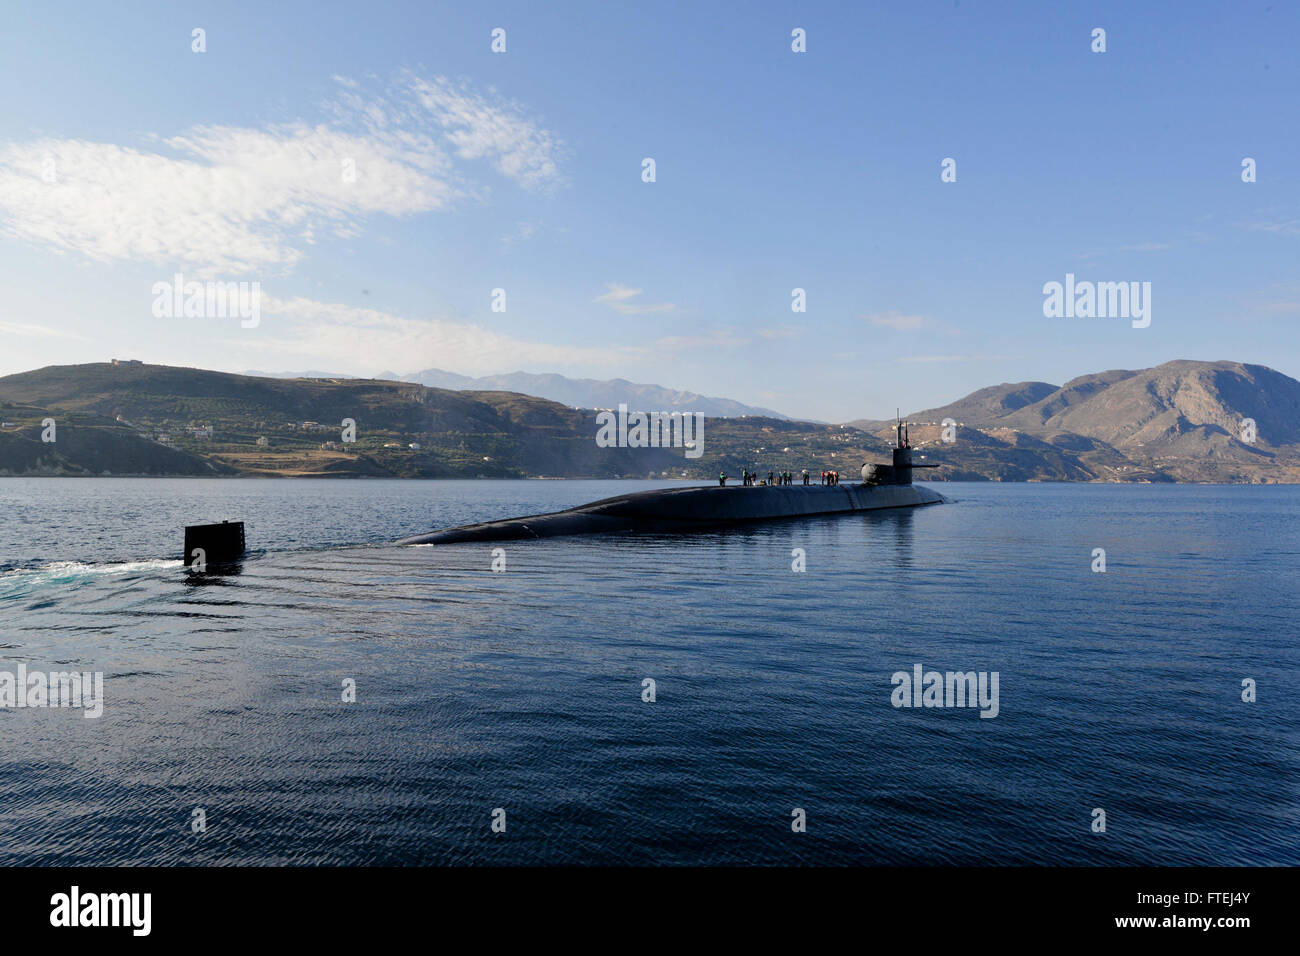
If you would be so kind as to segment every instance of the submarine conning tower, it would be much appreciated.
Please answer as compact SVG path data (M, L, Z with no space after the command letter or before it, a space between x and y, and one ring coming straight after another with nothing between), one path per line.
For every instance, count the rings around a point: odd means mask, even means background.
M867 485L911 485L913 469L912 450L908 433L907 423L902 421L900 416L896 424L896 441L892 451L892 464L888 465L868 463L862 466L862 480ZM921 467L935 467L923 465Z
M912 450L910 444L907 423L902 421L899 415L896 426L896 442L892 455L894 474L896 484L908 485L912 484Z
M893 448L893 459L894 483L909 486L912 482L912 450L909 446Z

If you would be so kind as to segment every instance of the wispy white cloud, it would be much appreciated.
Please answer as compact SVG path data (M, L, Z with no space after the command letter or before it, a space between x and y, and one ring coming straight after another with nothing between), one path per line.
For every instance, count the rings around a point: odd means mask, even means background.
M322 233L347 238L360 234L369 215L402 217L442 210L479 192L472 163L483 160L503 176L530 190L558 185L564 144L525 115L518 105L438 77L427 79L403 72L383 95L367 96L356 81L340 80L340 93L327 107L328 122L279 124L265 127L199 126L144 147L52 138L0 145L0 231L13 238L101 261L132 261L185 268L204 276L290 271Z
M434 366L467 375L492 374L523 366L588 369L606 374L612 369L639 365L686 350L739 347L749 342L727 327L689 336L665 336L647 344L554 344L524 339L461 322L435 318L414 318L380 310L301 297L281 298L262 292L260 300L262 319L254 341L241 332L223 343L232 347L248 347L253 341L261 363L272 357L283 367L329 367L363 374L382 369Z
M472 376L493 373L522 365L603 367L643 359L647 351L641 347L560 345L528 341L465 323L439 319L415 319L377 310L298 297L282 299L262 293L261 313L273 319L263 322L256 344L259 354L272 353L296 364L321 362L352 369L407 368L422 363ZM248 344L242 337L231 344Z
M962 332L961 328L955 324L919 314L890 311L865 316L866 321L873 326L899 332L923 332L926 337L937 335L948 336L960 336Z
M402 74L405 85L443 131L443 135L462 159L488 159L498 172L528 188L547 189L559 183L560 175L557 161L565 147L558 137L525 117L523 109L518 103L480 94L464 84L457 86L444 77L423 79L408 71Z
M1212 240L1212 236L1201 231L1183 231L1176 241L1166 241L1152 240L1110 245L1093 249L1075 256L1079 261L1095 265L1096 260L1137 253L1151 253L1168 251L1191 242L1204 242Z
M747 345L749 340L736 334L730 329L718 329L698 335L688 336L667 336L659 339L653 344L656 349L663 351L695 350L709 348L732 348Z
M445 208L456 191L441 175L447 168L431 155L404 154L375 142L319 128L296 126L267 131L230 128L202 128L167 141L178 157L80 140L48 140L0 149L0 207L5 213L1 227L10 236L101 261L121 260L183 266L206 275L288 269L298 262L320 228L346 229L358 216L376 212L399 215ZM344 160L357 170L354 183L343 180ZM44 182L41 173L51 161L56 181Z
M608 305L622 314L642 314L663 313L673 311L675 307L672 303L646 304L636 303L631 301L643 293L642 289L628 287L616 282L606 283L607 291L592 300L597 303Z
M508 247L521 242L525 242L535 237L541 226L540 221L524 221L518 223L513 231L501 238L501 242Z
M71 331L52 328L48 326L36 324L0 321L0 334L6 334L20 337L39 338L50 338L79 341L92 341L85 336Z
M1272 283L1249 297L1237 308L1232 309L1224 318L1232 322L1268 321L1280 316L1289 316L1300 315L1300 283L1292 282Z
M1279 235L1291 236L1300 234L1300 219L1291 218L1289 219L1275 219L1254 222L1247 224L1247 228L1257 231L1263 231Z
M780 340L793 338L801 334L804 330L800 327L787 325L782 327L766 328L757 330L758 335L764 339L773 340Z

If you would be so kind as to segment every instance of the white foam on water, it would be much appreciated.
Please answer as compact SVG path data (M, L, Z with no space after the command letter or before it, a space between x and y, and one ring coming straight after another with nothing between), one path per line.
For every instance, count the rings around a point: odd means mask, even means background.
M0 599L25 595L49 586L76 585L105 576L130 574L183 568L182 560L147 560L142 561L93 564L71 561L50 563L37 568L12 570L0 573Z

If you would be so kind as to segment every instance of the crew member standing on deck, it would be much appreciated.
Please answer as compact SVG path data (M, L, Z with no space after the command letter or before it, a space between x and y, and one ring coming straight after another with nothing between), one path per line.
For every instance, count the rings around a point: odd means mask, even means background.
M719 486L725 487L726 482L727 478L725 472L721 472L719 478Z

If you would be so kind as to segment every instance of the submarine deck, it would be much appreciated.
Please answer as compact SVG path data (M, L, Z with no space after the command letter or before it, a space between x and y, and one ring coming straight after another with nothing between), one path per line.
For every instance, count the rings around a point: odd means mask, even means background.
M430 544L539 538L554 536L631 531L684 531L756 521L907 507L941 503L944 497L928 488L914 485L818 485L732 486L694 486L683 488L657 489L599 500L563 511L453 527L401 539L398 544Z

